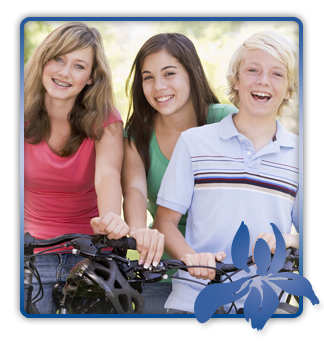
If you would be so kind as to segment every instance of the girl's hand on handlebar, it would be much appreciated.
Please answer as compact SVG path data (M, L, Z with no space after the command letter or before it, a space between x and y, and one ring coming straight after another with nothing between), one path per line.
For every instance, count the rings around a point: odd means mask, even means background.
M191 266L195 265L200 266L205 266L216 267L216 261L220 261L224 260L226 256L225 252L220 252L215 254L209 253L185 254L181 261L183 261L187 266ZM210 268L196 267L198 268L187 268L190 275L196 278L200 279L208 280L206 279L213 280L216 274L214 269Z
M135 238L137 247L137 250L140 254L139 261L139 265L144 264L144 268L148 268L152 264L153 266L157 266L162 256L164 249L164 235L156 229L144 228L138 228L130 230L129 236Z
M101 217L97 217L93 218L90 222L92 228L95 234L106 234L109 239L113 239L117 240L125 236L129 233L129 227L122 218L118 215L113 213L114 212L110 212Z

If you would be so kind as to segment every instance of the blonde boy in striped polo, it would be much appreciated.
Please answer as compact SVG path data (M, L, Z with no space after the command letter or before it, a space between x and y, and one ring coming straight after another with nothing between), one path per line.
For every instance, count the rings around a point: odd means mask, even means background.
M181 134L162 182L157 202L159 206L153 228L156 228L165 235L165 250L170 257L184 261L188 265L204 265L215 266L216 261L232 262L230 249L235 235L242 221L248 226L250 235L250 254L257 238L262 237L267 241L273 252L275 248L275 240L270 223L274 223L282 233L287 246L299 247L299 235L290 235L292 222L298 231L298 193L299 179L298 136L287 131L275 118L298 92L298 49L288 38L275 32L260 32L247 39L235 52L230 63L228 78L230 89L230 99L239 109L239 113L230 115L218 123L190 129ZM204 286L173 279L173 290L166 303L165 307L169 309L168 313L193 313L195 299ZM192 278L199 278L205 283L214 277L214 270L202 268L191 268L189 272L179 271L181 277ZM177 229L178 221L188 211L186 235L184 239ZM244 300L237 306L243 306Z

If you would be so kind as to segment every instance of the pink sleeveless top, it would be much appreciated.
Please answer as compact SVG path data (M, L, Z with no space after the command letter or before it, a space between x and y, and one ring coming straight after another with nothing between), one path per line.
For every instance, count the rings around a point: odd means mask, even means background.
M80 146L76 153L68 157L61 157L54 153L48 146L46 142L35 145L24 142L24 230L36 238L45 239L68 233L73 233L94 234L89 221L94 217L98 216L97 199L94 185L95 173L95 140L85 139ZM120 115L116 110L116 115L110 115L107 124L118 122L122 122Z

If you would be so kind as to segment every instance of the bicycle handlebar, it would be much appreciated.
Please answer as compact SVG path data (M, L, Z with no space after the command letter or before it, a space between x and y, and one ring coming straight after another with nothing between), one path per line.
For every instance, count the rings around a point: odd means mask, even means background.
M109 240L106 235L94 235L78 234L74 233L43 240L34 238L29 233L25 233L24 238L24 245L25 255L33 255L34 248L52 247L61 243L66 243L65 246L71 246L75 249L82 255L86 257L93 257L97 258L104 257L111 257L129 265L120 266L121 270L123 267L126 274L130 271L138 272L145 277L140 280L148 282L160 280L167 271L175 268L187 271L189 267L209 267L207 266L188 266L178 260L167 259L162 261L155 267L151 266L146 270L142 265L138 265L137 260L130 262L121 256L121 253L114 254L110 251L105 253L101 253L101 249L110 247L116 250L123 250L125 257L127 249L136 250L136 241L134 238L124 237L118 240ZM222 262L216 262L216 276L214 282L219 282L223 274L239 271L234 264L226 264ZM298 262L299 252L296 248L289 248L287 252L285 264L281 271L291 270L294 262ZM247 259L247 266L253 265L252 256Z
M108 239L106 235L93 235L79 234L75 233L67 234L48 239L37 239L33 237L28 232L24 234L24 249L25 255L32 255L35 248L42 248L51 247L55 246L59 244L66 243L65 247L72 246L77 249L83 249L84 254L89 254L94 256L97 252L104 248L115 248L127 250L128 249L136 250L136 239L129 237L124 237L118 240L112 240Z
M170 259L161 260L156 267L151 266L147 269L144 269L143 265L138 265L137 261L133 261L129 269L131 269L135 272L139 272L145 279L145 282L156 281L161 280L163 276L168 270L175 269L181 269L188 272L188 268L201 267L212 268L208 266L188 266L184 263L182 261ZM286 250L286 259L284 264L280 272L291 271L299 271L299 250L291 247ZM215 272L216 271L215 279L210 283L221 282L222 276L225 274L228 280L235 272L241 271L233 264L226 264L222 262L216 262ZM251 255L247 260L247 264L250 268L254 263ZM229 272L232 275L228 276ZM138 281L144 281L142 280L135 280Z
M77 254L96 261L100 263L114 259L118 266L119 270L131 286L140 292L140 287L143 282L148 283L159 281L167 276L166 271L173 269L181 269L186 271L192 267L200 267L211 268L208 266L187 266L182 261L169 259L161 260L157 266L150 266L146 268L142 265L138 265L138 260L129 261L126 257L126 253L128 249L136 250L136 240L128 237L124 237L118 240L109 240L106 235L94 235L78 234L74 233L43 240L34 238L29 233L25 233L24 238L25 267L25 272L28 271L36 276L42 289L41 281L36 270L30 267L33 263L30 259L39 254L34 254L34 249L50 247L59 248L63 246L59 244L64 243L64 247L72 246ZM215 279L206 284L193 279L183 278L179 278L184 280L197 283L204 286L214 283L221 283L227 280L232 281L231 277L239 271L234 264L225 264L222 262L216 262ZM299 261L299 251L293 248L287 250L285 263L281 271L298 271ZM32 311L36 302L42 298L42 293L40 298L36 300L38 294L31 300L31 293L30 289L31 283L31 277L26 280L25 292L28 292L26 296L25 308L29 307ZM253 265L252 255L247 260L247 266ZM104 249L112 246L112 250L106 250ZM236 308L235 303L231 304ZM64 308L64 302L61 307ZM48 251L46 250L39 253L41 253Z

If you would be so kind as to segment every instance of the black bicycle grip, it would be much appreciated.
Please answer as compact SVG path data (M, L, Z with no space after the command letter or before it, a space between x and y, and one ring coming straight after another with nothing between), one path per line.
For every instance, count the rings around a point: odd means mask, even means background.
M122 237L121 239L115 240L111 240L106 236L103 237L103 242L107 247L118 248L129 249L136 250L136 241L134 238L130 237Z

